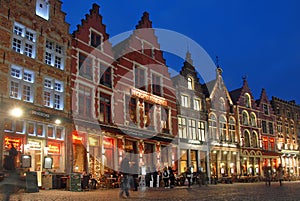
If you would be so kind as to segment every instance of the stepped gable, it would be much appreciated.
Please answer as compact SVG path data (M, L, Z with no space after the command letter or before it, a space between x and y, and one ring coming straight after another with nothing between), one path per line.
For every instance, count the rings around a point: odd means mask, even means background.
M149 14L148 12L144 12L142 17L140 21L139 19L138 25L136 25L136 29L151 28L152 28L152 23L149 18Z
M82 19L80 25L77 25L77 31L76 29L73 33L73 37L86 40L86 37L81 35L85 32L90 30L85 28L88 27L89 27L94 29L102 34L103 34L103 41L105 41L109 39L109 35L106 31L106 26L102 21L103 18L99 11L100 7L100 6L94 3L92 6L92 9L89 10L89 14L87 14L85 15L85 19ZM89 41L84 41L87 42Z

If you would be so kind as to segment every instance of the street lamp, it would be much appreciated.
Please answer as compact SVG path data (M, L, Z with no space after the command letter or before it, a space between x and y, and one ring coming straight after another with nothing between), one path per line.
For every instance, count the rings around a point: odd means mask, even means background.
M14 109L10 110L10 114L11 116L19 118L20 117L23 115L23 110L21 108L15 107L17 108L12 108Z

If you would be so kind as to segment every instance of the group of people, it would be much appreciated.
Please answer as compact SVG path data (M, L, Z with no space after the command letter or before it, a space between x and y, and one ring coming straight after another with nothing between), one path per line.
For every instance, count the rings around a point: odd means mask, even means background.
M273 178L273 173L270 167L265 167L264 169L265 179L266 185L271 185L271 182ZM281 164L280 163L276 171L276 175L280 185L281 187L283 183L284 170Z

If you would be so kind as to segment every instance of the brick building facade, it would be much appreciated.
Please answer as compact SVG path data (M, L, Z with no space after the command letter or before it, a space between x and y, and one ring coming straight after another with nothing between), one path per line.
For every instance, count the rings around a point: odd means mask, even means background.
M0 12L0 33L1 37L0 46L0 51L1 59L0 66L1 70L0 74L1 86L0 132L0 162L2 167L8 151L8 147L13 143L19 152L19 156L24 155L31 155L30 171L37 171L39 186L41 183L41 172L45 170L45 165L44 161L45 157L50 157L53 159L52 170L58 172L71 172L68 168L70 165L66 157L68 153L70 141L69 135L71 130L70 108L70 49L71 39L69 33L69 25L65 21L65 13L61 11L61 2L53 0L45 1L27 1L15 0L11 1L1 1ZM19 117L15 117L16 113L12 114L7 112L18 107L23 114ZM15 166L19 168L26 163L21 162L21 157L17 157Z

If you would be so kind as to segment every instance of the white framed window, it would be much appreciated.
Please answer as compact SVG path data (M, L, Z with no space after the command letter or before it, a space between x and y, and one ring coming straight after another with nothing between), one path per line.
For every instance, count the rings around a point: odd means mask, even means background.
M198 133L199 139L197 140L205 141L205 122L201 121L198 121Z
M56 127L55 138L59 140L64 140L65 138L65 131L64 127Z
M64 106L63 96L64 94L64 87L63 82L49 77L45 77L44 79L44 83L43 98L44 106L52 108L59 110L63 110Z
M196 121L194 120L190 120L192 119L188 120L189 132L188 138L191 139L195 139L195 140L197 139L196 132Z
M40 16L41 17L46 20L49 20L50 9L50 5L48 1L49 0L36 0L36 15Z
M178 130L179 138L187 138L187 129L186 118L180 117L178 117Z
M192 77L188 77L187 80L188 85L188 89L193 90L194 88L193 78Z
M64 70L64 65L65 51L62 45L61 45L49 40L46 40L45 51L45 58L44 62L47 64L62 70Z
M201 100L196 98L194 100L194 110L200 111L201 109Z
M188 98L188 96L186 95L181 95L181 106L185 107L189 107Z
M14 25L13 34L12 45L12 49L16 52L23 54L31 58L35 58L36 56L36 32L30 29L19 23L15 22Z
M34 72L18 66L13 65L11 66L10 79L11 77L10 86L10 97L28 102L33 102L34 96L34 92L33 94L34 86L33 88L34 82Z

